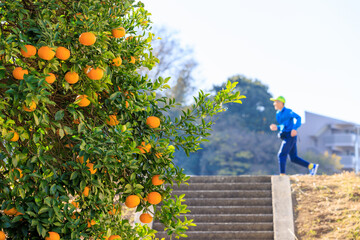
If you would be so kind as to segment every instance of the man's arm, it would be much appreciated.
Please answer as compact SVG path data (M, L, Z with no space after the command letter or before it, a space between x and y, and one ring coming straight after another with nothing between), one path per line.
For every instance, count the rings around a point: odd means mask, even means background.
M291 111L290 114L291 117L296 119L296 122L293 128L295 130L297 130L301 125L301 117L297 114L295 112Z

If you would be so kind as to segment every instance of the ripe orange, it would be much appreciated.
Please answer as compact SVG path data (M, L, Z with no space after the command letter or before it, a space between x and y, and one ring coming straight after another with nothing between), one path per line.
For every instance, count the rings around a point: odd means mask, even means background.
M122 238L118 235L112 235L107 239L110 240L120 239Z
M81 107L85 107L89 105L90 103L90 101L86 98L89 96L85 95L78 95L75 100L75 102L79 100L80 101L76 104Z
M84 189L83 194L85 197L88 197L90 190L90 189L87 185Z
M97 171L98 170L93 168L94 166L94 164L92 163L87 163L86 166L88 167L91 174L95 174Z
M79 208L79 203L75 201L72 201L71 203L75 208Z
M5 240L6 238L6 236L4 232L2 231L0 231L0 240Z
M116 29L112 29L112 36L115 38L120 38L125 36L126 32L124 28L122 27Z
M98 68L91 68L89 72L87 74L88 77L93 80L99 80L103 77L104 73L104 71L102 69Z
M47 46L45 46L41 47L38 51L38 56L42 59L46 60L50 60L54 58L55 54L55 53L52 48L51 48Z
M16 215L17 211L16 208L13 207L13 208L6 210L4 210L4 214L6 215L13 216L11 215Z
M132 56L130 57L131 59L129 62L133 64L135 64L135 59L136 61L135 57Z
M84 32L86 33L82 33L79 37L79 42L84 45L87 46L93 45L96 41L96 37L95 34L94 34L90 32Z
M67 60L70 56L70 52L67 48L63 47L58 47L56 51L56 57L62 60Z
M49 76L46 77L45 80L47 83L51 84L56 80L56 76L52 73L48 73Z
M148 223L152 222L153 218L150 214L146 213L144 213L140 215L140 221L143 223Z
M19 171L19 177L22 178L23 177L22 170L18 168L15 169ZM15 175L14 180L17 180L17 178Z
M73 122L75 124L80 124L80 120L78 119L74 119Z
M155 152L155 156L158 158L160 158L164 155L162 153L158 152L156 154Z
M116 209L115 206L115 204L113 204L113 209L108 211L109 214L112 215L118 214L122 211L121 210L120 208Z
M121 57L118 57L112 60L113 62L113 64L111 65L116 66L120 66L122 64L122 60Z
M92 221L88 221L88 223L87 227L89 228L97 223L96 222L95 220L90 220Z
M79 75L75 72L67 72L65 75L65 79L69 84L73 84L77 83L79 79Z
M125 101L125 107L128 108L129 106L129 105L128 101Z
M119 124L119 120L118 122L117 117L116 115L109 115L109 119L107 120L106 121L107 124L111 126L115 126Z
M32 101L29 107L29 109L24 103L23 108L26 112L31 112L35 111L35 110L37 106L35 102L36 101Z
M148 194L147 198L149 203L153 205L159 204L161 202L162 198L160 194L161 193L156 192L152 192Z
M83 71L84 71L84 72L86 75L89 71L91 67L92 66L87 65L86 66Z
M48 232L49 236L50 237L46 237L45 240L60 240L60 235L58 233L54 232Z
M28 74L28 70L24 69L21 67L16 67L13 71L12 73L14 78L18 80L22 80L24 79L24 75L27 74Z
M160 120L159 118L154 116L151 116L147 118L146 123L150 128L156 128L160 126Z
M26 48L26 51L22 49L21 50L21 54L25 57L27 58L32 56L36 55L36 51L37 51L35 47L31 45L27 45L23 46Z
M82 165L84 162L84 156L77 156L76 161L81 163Z
M11 132L15 133L14 134L12 138L11 137L10 141L15 142L19 140L19 134L15 131L9 131Z
M144 141L143 143L142 141L141 146L137 146L138 149L140 149L141 153L145 154L146 153L150 152L151 146L151 144L146 144L146 146Z
M139 205L140 203L140 198L136 195L130 195L126 198L125 205L129 208L133 208Z
M165 181L163 179L159 179L159 176L161 175L156 175L152 177L152 184L156 186L162 185Z

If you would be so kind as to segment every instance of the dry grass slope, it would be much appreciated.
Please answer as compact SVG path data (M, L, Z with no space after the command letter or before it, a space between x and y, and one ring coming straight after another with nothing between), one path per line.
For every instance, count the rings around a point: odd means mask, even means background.
M303 240L333 240L337 239L342 240L360 240L360 176L353 173L345 173L328 176L327 175L317 176L295 176L291 177L293 194L296 232L297 238Z

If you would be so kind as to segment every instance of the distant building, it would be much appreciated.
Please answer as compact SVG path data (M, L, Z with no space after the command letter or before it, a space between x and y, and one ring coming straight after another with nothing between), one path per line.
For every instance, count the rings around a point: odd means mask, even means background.
M331 154L335 153L337 155L341 157L341 164L344 165L344 169L355 169L355 162L356 134L358 125L354 123L344 121L324 116L308 112L305 112L305 123L299 128L299 135L300 141L298 145L299 151L312 151L318 153L323 153L327 151Z

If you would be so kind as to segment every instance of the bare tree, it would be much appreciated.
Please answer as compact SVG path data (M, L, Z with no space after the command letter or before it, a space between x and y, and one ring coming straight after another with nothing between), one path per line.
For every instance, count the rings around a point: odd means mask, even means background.
M175 98L177 103L185 104L187 99L195 88L191 83L194 82L193 73L194 69L197 67L197 63L194 59L192 49L181 46L180 40L175 37L176 34L163 27L152 31L160 38L153 42L153 49L152 53L159 59L159 63L150 71L145 68L141 69L141 74L147 74L151 79L155 79L161 76L167 76L171 77L169 84L172 88L161 94L162 94L168 97Z

